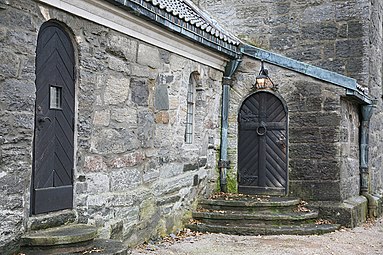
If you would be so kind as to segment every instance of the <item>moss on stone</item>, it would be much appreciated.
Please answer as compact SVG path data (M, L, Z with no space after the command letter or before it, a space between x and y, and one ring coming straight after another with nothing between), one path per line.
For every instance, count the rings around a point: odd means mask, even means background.
M229 193L237 193L238 191L237 183L237 179L236 175L233 170L227 172L227 189Z

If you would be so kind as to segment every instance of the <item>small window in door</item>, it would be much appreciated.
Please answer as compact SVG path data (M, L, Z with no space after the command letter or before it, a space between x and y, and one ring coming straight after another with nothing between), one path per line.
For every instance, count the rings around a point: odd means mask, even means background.
M50 86L50 109L62 109L62 88L60 87L54 86Z

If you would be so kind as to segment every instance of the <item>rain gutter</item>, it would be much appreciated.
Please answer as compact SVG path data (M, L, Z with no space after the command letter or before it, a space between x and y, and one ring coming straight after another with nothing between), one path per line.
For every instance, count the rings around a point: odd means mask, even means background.
M227 63L224 74L222 82L222 103L221 126L221 142L220 155L220 159L218 163L218 166L220 170L220 188L221 192L227 192L227 171L230 167L230 162L227 158L228 140L228 118L230 95L230 89L232 85L232 77L241 62L241 58L236 58Z
M368 156L369 152L369 136L370 120L373 113L373 107L375 107L372 104L368 105L362 105L360 110L361 114L360 137L359 141L361 142L359 146L360 150L360 189L361 195L367 198L368 204L368 218L376 218L377 214L378 198L376 198L370 194L370 181L369 164L369 160Z
M330 71L305 63L268 51L249 45L242 45L241 50L242 54L274 65L300 73L304 74L311 77L336 85L345 89L345 95L351 99L357 101L359 104L366 105L372 104L371 98L367 95L365 90L359 85L355 79Z

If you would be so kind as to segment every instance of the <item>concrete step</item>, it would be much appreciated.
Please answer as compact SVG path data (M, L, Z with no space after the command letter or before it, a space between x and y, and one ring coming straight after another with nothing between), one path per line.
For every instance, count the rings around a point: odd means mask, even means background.
M258 212L263 211L290 211L294 208L298 206L301 200L297 198L278 197L262 196L253 196L247 195L245 196L236 196L220 197L213 199L203 199L199 201L199 207L203 209L211 210L236 211L247 211L251 212L256 211Z
M307 235L322 234L332 232L340 228L340 225L336 224L311 224L289 225L273 226L275 225L262 225L234 226L217 225L201 223L191 224L187 225L188 228L194 231L204 232L219 233L239 235L282 235L280 234L289 235Z
M77 255L86 254L109 255L128 255L128 249L124 246L122 242L117 240L103 239L95 239L90 241L72 244L61 245L49 246L36 246L22 247L19 254L32 255Z
M82 224L71 224L73 225L68 225L57 227L40 230L29 232L22 236L21 241L21 246L47 246L62 245L80 243L90 241L97 237L97 229L93 226Z
M209 211L207 212L193 212L192 214L193 218L201 222L206 223L211 223L225 225L242 225L258 223L278 225L299 224L308 222L313 221L318 217L318 211L300 212L275 212L271 211L267 212L256 212L252 213L235 211Z

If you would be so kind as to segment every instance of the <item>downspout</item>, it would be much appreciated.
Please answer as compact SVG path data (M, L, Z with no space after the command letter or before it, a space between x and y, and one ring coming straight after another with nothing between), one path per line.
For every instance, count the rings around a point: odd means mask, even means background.
M220 155L220 159L218 163L218 166L220 170L220 188L221 192L227 192L227 169L230 168L230 162L227 158L228 137L228 116L229 108L230 92L230 88L232 84L232 76L238 67L241 60L240 58L236 58L227 63L222 81L222 103L221 126L221 142Z
M376 218L377 214L377 206L376 199L369 193L370 183L369 169L368 164L369 142L369 129L370 121L373 111L373 107L372 103L367 105L361 105L361 118L360 141L360 191L363 196L367 198L368 202L368 218Z

